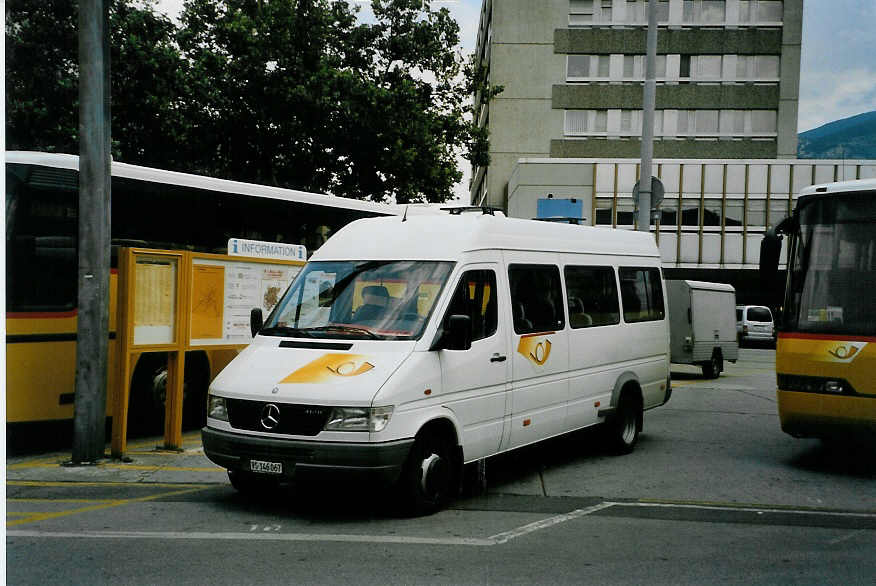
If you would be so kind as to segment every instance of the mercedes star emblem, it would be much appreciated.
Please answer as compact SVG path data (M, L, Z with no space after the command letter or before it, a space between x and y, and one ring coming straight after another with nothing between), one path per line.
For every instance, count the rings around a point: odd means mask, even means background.
M278 405L272 404L266 404L262 410L260 421L263 428L267 430L272 430L276 428L279 423L280 413Z

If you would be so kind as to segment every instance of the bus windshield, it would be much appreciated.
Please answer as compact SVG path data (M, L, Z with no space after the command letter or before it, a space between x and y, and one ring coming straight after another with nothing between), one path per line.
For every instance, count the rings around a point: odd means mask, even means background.
M437 261L319 261L308 263L292 284L267 320L260 335L325 338L380 339L417 339L421 336L438 297L453 267L453 262Z
M876 330L876 222L876 192L858 192L853 194L818 197L799 208L799 227L793 237L790 262L785 328L789 331L854 335L872 335Z

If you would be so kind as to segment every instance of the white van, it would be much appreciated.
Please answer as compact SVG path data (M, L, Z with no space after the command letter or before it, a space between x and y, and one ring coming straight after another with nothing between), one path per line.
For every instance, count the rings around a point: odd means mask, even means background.
M402 488L409 510L422 513L437 509L460 487L463 465L581 428L602 424L617 451L631 451L642 429L642 412L669 400L669 333L658 250L651 234L506 218L479 210L358 220L333 235L312 257L263 324L254 309L255 339L210 385L207 424L202 432L205 454L227 470L234 487L249 492L298 474L319 471L374 474Z
M748 305L736 306L736 328L738 339L740 345L747 342L764 342L770 344L774 344L776 340L773 315L770 309L766 306Z

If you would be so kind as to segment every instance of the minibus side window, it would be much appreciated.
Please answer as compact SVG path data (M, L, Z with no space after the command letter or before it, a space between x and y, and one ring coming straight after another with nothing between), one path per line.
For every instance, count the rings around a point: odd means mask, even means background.
M496 331L498 322L496 276L493 270L472 270L464 273L461 277L453 296L446 315L466 315L470 317L472 330L472 342L492 336Z
M565 316L559 268L553 265L510 265L509 270L509 278L511 289L512 311L515 333L520 334L562 330L565 326Z
M659 269L655 268L635 268L623 267L619 269L621 293L624 315L624 321L629 323L660 320L664 319L665 313L664 302L662 292L662 281Z
M572 328L580 328L618 324L620 319L617 287L614 270L609 267L565 266L564 271L567 293L567 303L569 310L569 320Z

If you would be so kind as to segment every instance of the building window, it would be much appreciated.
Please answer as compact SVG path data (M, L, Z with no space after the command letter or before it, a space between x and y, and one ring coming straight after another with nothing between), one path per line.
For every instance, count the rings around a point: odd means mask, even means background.
M596 23L607 23L612 21L612 4L611 0L570 0L570 7L569 24L572 26L587 26Z
M680 55L679 79L690 79L691 63L691 55Z
M751 122L751 129L752 134L777 133L777 112L773 110L750 110Z
M574 80L589 79L590 77L590 71L591 55L567 55L567 80L574 81Z
M688 24L711 25L722 25L725 21L726 2L722 0L684 0L683 5L683 23Z
M698 136L709 135L714 135L718 134L719 110L695 110L695 131Z
M578 136L592 134L604 134L607 130L607 110L567 110L565 113L565 132L566 136Z
M594 10L594 0L570 0L570 10L569 25L585 25L593 22Z
M745 130L745 112L742 110L720 110L719 129L721 135L743 135Z
M722 55L701 55L696 57L696 75L695 80L699 81L704 80L709 80L720 81L722 73Z
M737 80L742 81L779 81L780 57L777 55L765 55L747 56L741 55L737 57L736 76Z
M779 1L765 0L740 0L738 3L738 21L743 24L752 24L763 23L775 24L783 22L783 2Z

